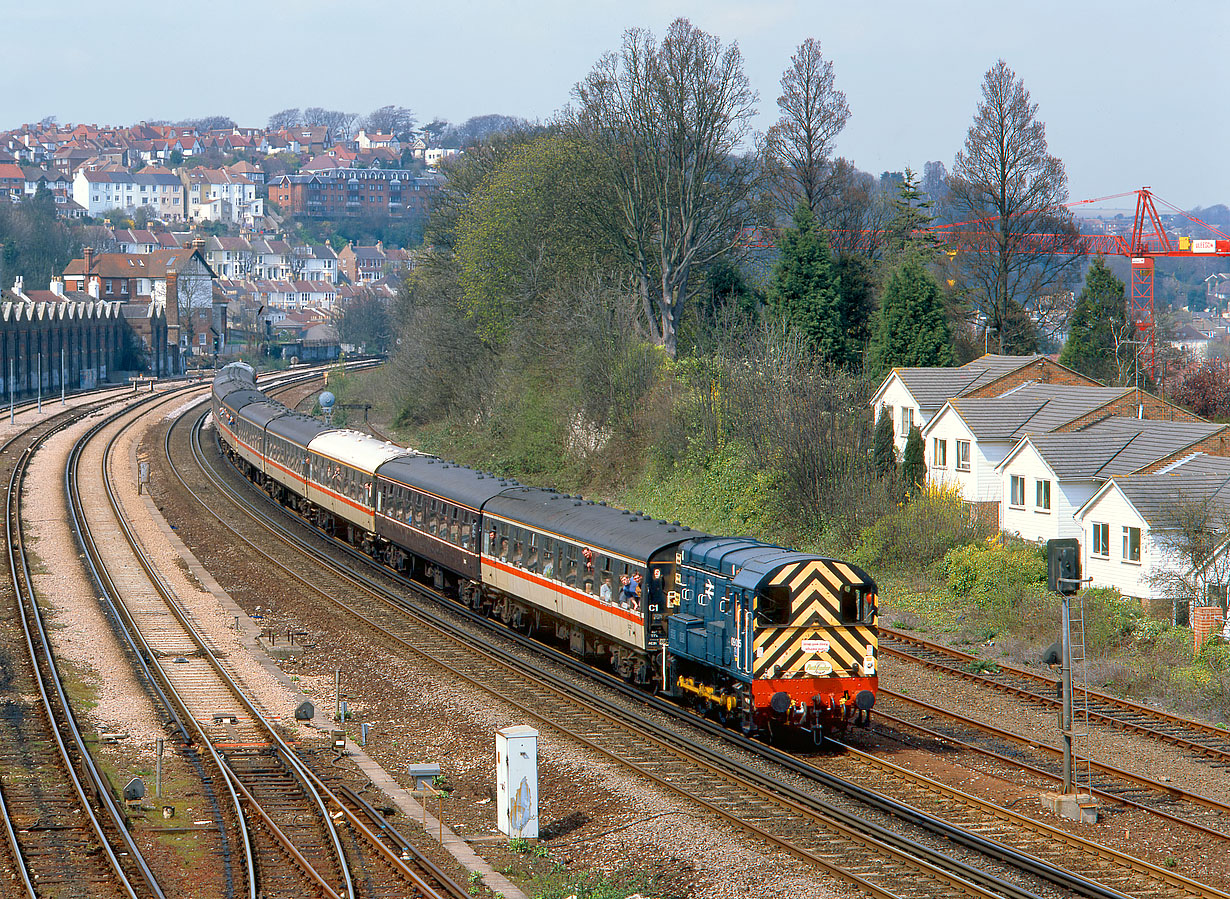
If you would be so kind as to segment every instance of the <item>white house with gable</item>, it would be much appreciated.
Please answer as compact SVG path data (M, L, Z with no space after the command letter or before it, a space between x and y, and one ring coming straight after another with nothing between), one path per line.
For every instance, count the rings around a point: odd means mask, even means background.
M913 367L893 368L870 401L876 421L885 410L893 422L893 432L898 451L903 452L911 426L925 427L951 398L970 395L998 395L1025 383L1063 383L1087 386L1099 386L1096 382L1041 355L1015 356L988 354L959 367Z
M1191 509L1207 511L1209 525L1225 534L1225 525L1230 516L1230 458L1195 454L1153 473L1115 477L1105 484L1076 512L1076 520L1081 529L1082 571L1095 587L1114 587L1124 594L1161 606L1176 598L1166 583L1168 573L1197 584L1197 593L1204 594L1208 588L1219 585L1223 590L1229 577L1224 565L1202 565L1197 574L1176 547L1181 545L1177 522ZM1226 548L1224 541L1215 556L1225 558Z
M1230 452L1230 426L1201 422L1157 421L1113 416L1077 431L1026 435L998 466L1002 492L1000 523L1003 530L1040 543L1055 538L1081 538L1081 529L1074 515L1110 478L1131 474L1192 454L1196 446L1217 446Z
M1080 387L1062 384L1031 384L1013 389L998 397L957 397L950 399L922 431L929 479L932 483L956 485L964 500L998 516L1003 492L1003 479L998 467L1025 435L1052 431L1069 424L1132 393L1130 388Z

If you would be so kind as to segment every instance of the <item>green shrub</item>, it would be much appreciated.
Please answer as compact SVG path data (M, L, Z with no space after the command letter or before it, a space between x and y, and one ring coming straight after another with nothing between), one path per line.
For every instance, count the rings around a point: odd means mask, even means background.
M716 534L752 536L789 545L797 542L803 528L779 514L781 491L780 477L769 467L758 463L740 446L728 444L710 453L691 452L676 462L654 464L638 485L618 497L618 502L628 508L645 510L650 517L682 521L690 526Z
M1029 544L1004 544L990 541L956 547L945 554L943 563L949 591L955 598L972 599L979 608L985 609L997 606L1015 606L1021 602L1023 595L1045 587L1047 570L1044 552L1039 547Z
M1127 647L1140 638L1141 626L1155 623L1146 616L1139 602L1133 599L1123 597L1116 588L1091 588L1083 591L1080 598L1083 605L1087 649L1091 653Z
M928 486L908 502L861 532L854 556L856 561L867 567L922 568L937 562L954 548L985 539L989 535L986 529L971 521L968 509L955 488Z

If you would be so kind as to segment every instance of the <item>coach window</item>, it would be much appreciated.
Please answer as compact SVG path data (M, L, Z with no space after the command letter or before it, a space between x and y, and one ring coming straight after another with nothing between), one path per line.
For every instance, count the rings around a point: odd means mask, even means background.
M527 569L533 572L538 572L539 556L538 536L535 532L530 532L527 539L528 545L528 552L526 562Z
M414 504L413 511L415 525L419 530L423 530L424 526L424 498L421 493L415 492L413 500Z
M524 533L519 529L515 528L512 530L513 544L513 548L510 560L515 565L522 566L524 559Z
M427 517L427 530L429 534L437 535L439 522L437 501L433 498L428 500Z
M456 545L461 545L462 540L461 537L462 533L461 520L461 511L458 507L453 507L451 515L451 521L450 532L451 542Z

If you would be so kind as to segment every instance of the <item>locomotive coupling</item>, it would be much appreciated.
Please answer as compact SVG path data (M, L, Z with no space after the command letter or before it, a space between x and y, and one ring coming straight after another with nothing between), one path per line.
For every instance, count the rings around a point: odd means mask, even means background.
M701 697L716 706L722 707L727 711L733 711L738 707L739 699L738 695L722 692L714 689L707 684L699 683L688 677L680 676L677 681L677 688L683 691Z

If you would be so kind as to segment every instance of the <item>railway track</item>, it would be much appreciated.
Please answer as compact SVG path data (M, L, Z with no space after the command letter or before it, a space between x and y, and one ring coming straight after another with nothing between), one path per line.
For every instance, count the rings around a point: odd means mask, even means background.
M722 751L703 748L677 730L605 705L597 711L592 688L553 681L547 690L541 664L519 662L494 653L475 662L474 644L492 642L463 631L461 636L442 632L432 611L420 609L402 593L390 600L389 591L365 576L346 572L355 567L353 559L344 564L333 563L335 576L348 579L349 587L315 584L312 576L284 566L288 573L335 604L346 595L341 605L397 644L444 667L455 676L508 700L510 669L527 682L517 687L519 709L669 789L684 795L727 820L807 860L874 893L908 885L923 893L940 888L942 876L955 878L944 890L972 894L980 890L1003 896L1060 886L1074 895L1225 895L1126 857L1112 861L1114 880L1128 887L1126 894L1064 871L1084 869L1092 859L1106 857L1104 847L1071 842L1057 865L976 835L968 826L955 826L851 782L841 783L805 763L793 762L792 772L835 792L837 802L821 802L812 790L800 790L743 764ZM837 862L859 858L833 821L839 821L864 838L886 836L891 829L865 816L867 807L977 852L994 865L1026 872L1023 887L965 865L956 865L913 840L896 848L933 868L906 874L896 870L885 884L867 878L868 865L885 863L859 860L844 870L833 870L834 860L824 858L823 847L841 847ZM764 826L766 802L781 819L776 834ZM199 466L210 468L199 443L199 420L192 441ZM267 510L249 510L265 527L278 528ZM750 741L740 747L765 757L775 752ZM289 538L296 550L314 552L303 539ZM239 507L248 505L242 493L226 488ZM885 847L863 844L863 849L893 857ZM653 711L678 716L679 709L664 704ZM716 779L700 789L693 786L699 777ZM739 742L730 732L717 729L723 740ZM577 664L564 655L555 659L567 667ZM645 703L646 696L631 690L635 703ZM863 806L863 816L851 813L850 805ZM225 524L240 533L232 515ZM167 435L167 454L172 458L171 433ZM255 545L257 537L243 537ZM894 865L907 860L894 857ZM459 651L450 647L460 640ZM608 677L611 686L622 686Z
M986 670L985 659L897 630L881 628L881 652L1012 695L1025 699L1050 709L1057 709L1062 704L1057 696L1059 679L1005 663L996 662L994 671ZM1181 749L1218 767L1230 766L1230 732L1205 723L1158 710L1094 690L1078 691L1087 693L1090 724L1141 734Z
M4 676L0 688L4 711L0 718L0 810L16 894L25 896L162 897L161 889L136 844L104 774L96 766L73 715L67 690L57 670L46 627L32 588L31 565L22 527L23 479L34 452L45 440L104 405L105 400L65 411L26 428L5 443L2 450L9 460L6 523L11 590L5 590L12 614L5 615L0 642Z
M920 699L882 688L881 697L918 710L932 717L932 727L878 710L876 719L900 731L913 731L938 744L989 758L1054 783L1062 783L1062 750L1037 739L1012 732ZM1155 815L1166 821L1195 831L1203 836L1220 840L1230 840L1223 823L1230 818L1230 804L1102 762L1087 760L1090 767L1098 776L1093 792L1095 798ZM951 722L944 730L937 729L936 719Z
M385 897L462 895L461 888L437 871L404 858L400 846L351 804L335 796L316 770L277 732L275 716L255 702L226 668L224 648L213 644L188 607L162 579L128 522L128 513L112 479L112 456L122 432L136 423L137 415L119 415L99 424L76 448L65 475L77 526L95 574L168 708L188 750L199 748L230 799L219 802L213 830L222 842L235 844L237 895L256 897ZM352 872L350 858L359 858L359 871Z

